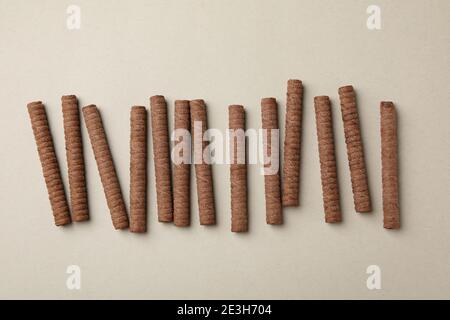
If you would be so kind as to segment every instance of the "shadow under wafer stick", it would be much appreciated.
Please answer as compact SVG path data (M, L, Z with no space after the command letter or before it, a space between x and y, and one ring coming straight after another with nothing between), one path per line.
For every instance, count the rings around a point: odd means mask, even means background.
M171 163L168 130L168 122L167 105L164 96L158 95L150 97L152 129L153 149L155 171L158 215L158 220L161 222L173 222L172 184L171 179Z
M331 104L328 96L318 96L314 98L316 122L321 175L322 188L324 209L325 213L325 221L328 223L340 222L342 218L341 213L339 195L334 141L332 121Z
M266 216L266 223L269 224L278 225L283 223L282 207L281 200L281 192L279 166L279 141L278 108L277 103L275 98L263 98L261 102L262 128L264 133L263 141L264 155L269 157L270 160L276 159L277 163L268 163L264 160L264 174L265 194ZM277 134L276 138L277 146L272 146L273 139L272 135ZM276 167L276 172L268 172L267 168L273 168L274 164Z
M84 160L82 139L81 134L80 113L77 96L73 95L66 95L61 97L66 149L66 154L68 169L68 174L70 190L70 200L72 216L74 221L79 222L89 220L89 213Z
M66 198L63 184L51 134L46 113L45 108L41 101L37 101L28 103L27 107L32 126L33 132L35 139L40 160L49 198L53 213L55 226L59 226L69 224L71 220L69 209Z
M282 188L282 200L283 206L298 206L299 202L300 163L301 151L302 108L303 88L301 80L290 79L287 84L287 95L285 129L284 154Z
M110 149L107 140L101 117L98 108L94 105L89 105L82 108L83 115L96 161L97 165L111 217L113 225L115 229L123 229L128 228L129 224L128 218L118 178L115 169Z
M394 104L389 101L384 101L380 103L381 125L381 143L382 177L382 192L383 202L384 224L384 228L391 229L400 229L400 223L399 200L398 167L398 155L397 120L396 112Z
M177 139L174 143L174 150L177 150L177 146L181 145L183 147L177 155L181 158L182 162L174 164L174 224L179 227L186 227L190 225L190 176L191 144L190 135L189 133L191 128L190 117L190 111L189 100L176 100L175 105L174 122L175 132L177 135ZM183 154L185 150L190 154Z
M200 225L212 225L216 224L214 197L212 171L211 165L204 161L203 152L209 143L202 138L207 128L207 114L205 102L202 99L190 100L191 118L191 130L193 138L195 171L196 177L197 191Z
M245 111L243 105L229 105L229 112L230 146L230 161L231 159L230 170L231 196L231 232L244 232L248 231L248 219L247 196L247 168L246 163L245 128Z
M147 112L145 106L132 106L130 114L130 232L143 233L147 231Z
M367 174L362 142L360 125L356 101L355 92L352 85L348 85L339 88L338 93L339 93L342 118L344 126L344 131L351 178L352 187L355 211L362 213L371 211L371 205Z

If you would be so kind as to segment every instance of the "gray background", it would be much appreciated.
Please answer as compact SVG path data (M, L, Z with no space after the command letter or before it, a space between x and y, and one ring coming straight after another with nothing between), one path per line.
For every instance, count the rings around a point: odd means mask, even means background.
M1 217L0 248L0 298L406 298L450 298L449 191L449 132L450 101L449 52L450 46L449 1L268 1L199 1L16 1L0 0L0 121L1 149L0 209ZM91 148L83 124L91 221L60 229L54 226L26 108L26 102L41 99L46 105L66 187L67 179L60 97L64 94L78 94L81 106L95 102L101 109L124 195L128 205L129 167L129 108L136 104L148 105L148 96L164 94L170 104L171 124L174 99L204 98L208 104L210 126L224 131L227 126L227 106L236 102L247 107L247 127L260 127L260 98L275 95L284 111L286 82L290 78L301 78L305 84L301 186L301 207L285 210L285 226L277 227L265 225L263 178L257 165L249 167L250 233L232 235L230 228L229 169L225 164L213 167L218 221L216 227L201 227L198 223L195 188L192 195L193 207L192 227L184 229L157 222L153 162L149 161L149 232L143 236L113 230ZM338 103L337 87L352 83L357 91L374 211L370 214L355 214L354 209L342 125ZM380 100L393 100L398 108L400 149L402 230L384 231L382 224L379 107ZM323 94L331 95L333 106L343 223L339 225L324 224L312 97ZM81 6L82 30L70 31L66 28L66 8L70 3ZM366 288L366 267L374 263L382 269L382 289L371 291ZM66 289L66 266L78 264L82 271L82 287L80 291ZM371 3L381 6L382 30L372 32L366 28L367 8ZM284 123L284 112L280 112L280 123Z

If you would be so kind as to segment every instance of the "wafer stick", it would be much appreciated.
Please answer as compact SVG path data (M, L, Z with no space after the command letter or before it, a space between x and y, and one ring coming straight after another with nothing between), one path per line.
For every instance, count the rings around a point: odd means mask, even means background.
M384 101L380 103L381 123L381 147L382 169L382 191L383 201L384 223L384 228L391 229L396 229L400 228L400 221L398 185L398 156L397 125L397 119L395 107L393 103L389 101Z
M341 213L339 199L339 191L338 184L334 142L332 122L331 106L330 101L328 96L318 96L314 98L316 120L318 144L320 163L322 187L324 211L325 211L325 221L328 223L341 222Z
M147 112L145 107L141 106L132 106L130 114L130 187L130 232L142 233L146 232L147 228Z
M128 228L129 224L125 206L118 178L115 169L112 156L110 150L99 111L95 105L89 105L82 108L84 118L87 129L101 179L105 195L111 216L113 225L115 229L123 229Z
M35 139L40 160L49 198L53 213L55 226L59 226L69 224L71 221L69 209L66 199L64 188L61 177L59 167L54 148L53 140L51 134L46 113L45 108L41 101L36 101L28 104L27 107L30 118Z
M174 225L181 227L185 227L190 225L190 163L181 162L174 165ZM174 126L176 131L181 130L183 134L179 139L175 141L175 149L178 144L183 143L189 145L189 153L191 150L190 135L188 134L190 131L190 108L188 100L176 100L175 103ZM184 151L186 149L181 149L179 156L184 160L188 156L190 160L190 154L185 156Z
M64 125L64 129L69 182L70 190L70 201L73 220L79 222L89 220L88 200L85 176L85 168L83 152L83 147L81 134L80 115L79 107L77 97L74 95L66 95L61 97Z
M344 128L345 139L347 147L347 152L350 171L354 203L355 211L358 212L371 212L371 205L368 182L364 156L358 112L356 102L355 92L352 86L348 85L338 89L340 99L341 111Z
M266 163L265 160L264 169L265 198L266 210L266 223L277 225L283 223L281 200L280 175L278 167L278 163ZM262 98L261 103L262 126L264 133L263 142L264 154L277 161L279 161L279 145L272 146L272 135L276 134L278 138L279 125L278 124L278 110L277 103L275 98ZM273 167L276 164L276 172L268 172L267 168Z
M167 105L164 96L156 95L150 98L152 125L153 150L155 171L158 214L158 220L161 222L173 222L173 217L172 186L171 177L170 148L169 143Z
M206 162L203 156L203 152L209 143L202 138L207 128L207 115L205 102L201 99L199 99L190 101L191 115L191 122L194 147L194 158L196 178L200 225L213 225L216 223L212 174L211 165ZM195 129L197 125L199 128Z
M282 200L284 206L298 206L299 204L300 155L301 149L301 133L303 88L301 80L288 80L287 87L287 99L286 108L285 131L284 150Z
M230 139L230 158L231 162L230 167L231 197L231 232L244 232L248 231L247 195L247 169L245 160L245 111L243 106L239 105L229 105L229 119Z

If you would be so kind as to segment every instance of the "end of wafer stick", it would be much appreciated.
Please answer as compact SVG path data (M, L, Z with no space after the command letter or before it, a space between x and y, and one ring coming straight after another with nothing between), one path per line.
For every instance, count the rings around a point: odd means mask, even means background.
M166 102L165 97L162 95L155 95L150 97L150 103L152 104L159 103L163 103L165 104Z
M89 104L89 105L82 107L82 110L83 112L91 110L96 110L97 108L98 107L94 104Z
M330 100L329 96L323 95L321 96L315 96L314 99L315 102L328 102Z
M264 106L268 106L266 105L272 106L272 105L277 103L276 100L276 98L272 97L266 97L261 99L261 105Z
M382 101L380 104L380 108L389 109L393 110L394 109L395 109L394 103L391 101Z
M43 105L42 104L42 101L38 100L30 102L27 105L28 112L29 111L31 111L34 107L39 106Z
M73 101L77 100L77 99L76 95L71 94L69 95L63 95L61 98L62 101Z
M343 85L345 86L341 86L338 90L339 95L340 94L342 93L354 91L354 89L352 85Z

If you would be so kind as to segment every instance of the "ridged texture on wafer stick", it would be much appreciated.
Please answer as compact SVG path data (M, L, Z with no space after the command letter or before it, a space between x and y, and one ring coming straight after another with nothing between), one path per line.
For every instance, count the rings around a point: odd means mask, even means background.
M53 213L55 225L59 226L69 224L71 221L70 213L66 198L63 184L51 134L44 105L39 101L28 103L27 107L30 118L35 139L44 177L47 188L49 198Z
M123 229L128 228L129 224L128 218L119 182L114 165L113 160L107 140L100 113L95 105L91 105L83 107L82 111L97 165L112 220L113 225L115 229Z
M277 138L279 133L278 116L278 110L277 103L275 98L262 98L261 103L262 127L265 133L263 139L264 154L271 159L275 159L276 163L269 162L264 164L265 173L264 174L265 193L266 215L266 223L277 225L283 223L281 196L280 176L279 169L279 145L272 146L272 135L276 134ZM276 169L269 171L269 167L274 169L274 165Z
M329 97L325 96L319 96L314 98L316 122L321 175L323 200L325 215L325 221L329 223L340 222L341 220L341 214L338 183L334 141L331 108Z
M152 125L153 150L155 171L158 214L158 220L161 222L173 222L172 184L171 179L171 168L170 151L168 131L168 120L167 105L164 96L157 95L150 98Z
M369 190L368 181L362 142L360 125L356 101L355 91L351 85L340 87L338 91L340 99L341 111L344 128L345 139L347 147L347 152L350 171L355 211L358 212L371 212L371 204Z
M134 106L131 108L130 119L130 201L130 232L143 233L147 231L147 111L145 107L141 106Z
M285 129L284 152L283 173L282 202L284 206L299 206L300 163L302 116L302 108L303 88L301 80L288 80L287 87L287 97L286 110Z
M212 172L211 165L207 163L203 157L203 152L209 143L202 138L204 133L207 129L207 118L206 105L202 99L199 99L190 101L191 115L191 123L193 139L194 155L197 190L200 223L200 225L213 225L216 223L214 198ZM197 133L195 129L197 124L201 129Z
M230 148L230 159L231 163L230 166L231 200L231 232L244 232L248 231L247 193L247 172L245 150L245 111L243 106L239 105L230 105L229 110Z
M382 190L384 221L384 228L391 229L400 229L399 195L398 174L398 152L397 129L397 119L395 107L392 102L381 102L380 108L381 118L381 147L382 169Z
M85 168L81 132L80 113L77 96L73 95L66 95L61 97L62 105L62 109L64 124L64 129L69 182L70 190L70 200L72 216L73 220L78 222L82 221L89 220L89 215L87 191L85 175Z
M190 163L181 161L183 162L174 165L174 225L181 227L190 226ZM176 132L180 131L181 136L179 136L175 142L175 147L181 143L189 147L188 152L191 153L191 146L189 133L191 128L190 119L190 108L188 100L176 100L175 103L174 124ZM190 154L186 155L183 153L185 149L181 148L180 154L177 155L183 160L188 157L191 159Z

